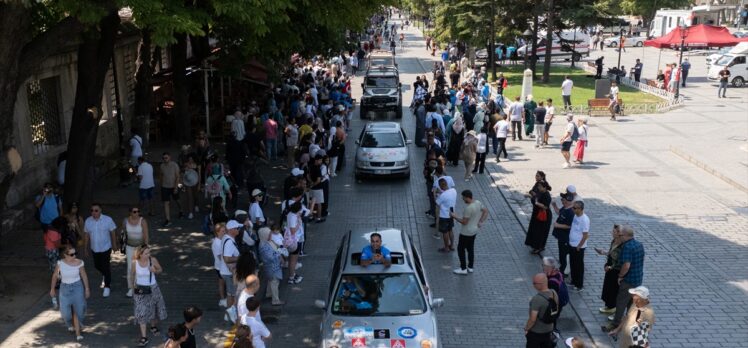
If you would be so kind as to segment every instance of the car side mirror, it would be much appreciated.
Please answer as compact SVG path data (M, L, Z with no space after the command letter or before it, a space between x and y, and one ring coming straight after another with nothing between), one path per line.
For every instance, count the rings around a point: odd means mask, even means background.
M323 300L315 300L314 303L315 307L319 308L320 309L326 309L326 302Z
M361 87L364 88L364 83L361 83Z
M359 140L355 140L355 144L359 145L360 143L360 141Z
M398 83L398 86L401 87L402 87L402 83Z
M404 142L407 144L412 144L412 140L408 139Z
M444 299L442 298L436 298L431 300L431 305L433 309L439 308L443 306L444 304Z

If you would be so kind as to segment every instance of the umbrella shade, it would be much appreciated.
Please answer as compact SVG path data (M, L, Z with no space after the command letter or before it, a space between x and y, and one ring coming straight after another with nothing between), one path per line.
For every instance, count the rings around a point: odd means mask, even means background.
M743 41L748 41L748 38L737 38L730 34L728 28L701 24L686 28L686 35L684 47L719 47L734 46ZM656 39L644 41L644 45L659 48L675 48L680 47L682 38L681 37L682 27L677 27L666 35Z

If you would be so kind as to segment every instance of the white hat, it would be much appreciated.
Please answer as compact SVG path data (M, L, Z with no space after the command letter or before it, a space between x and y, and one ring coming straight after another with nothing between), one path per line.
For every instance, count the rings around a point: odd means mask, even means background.
M252 192L252 196L254 197L262 194L263 193L262 190L255 188Z
M647 287L643 286L638 286L638 287L631 289L628 290L630 294L639 296L643 299L648 299L649 297L649 291Z
M572 193L576 193L576 189L574 185L568 185L566 189L567 192Z
M243 226L241 224L235 220L229 220L226 225L227 229L237 229Z
M304 174L304 170L297 168L293 168L291 172L292 175L295 176L300 176Z
M245 215L245 216L249 214L246 211L242 210L236 210L234 213L234 217L239 217L237 216Z

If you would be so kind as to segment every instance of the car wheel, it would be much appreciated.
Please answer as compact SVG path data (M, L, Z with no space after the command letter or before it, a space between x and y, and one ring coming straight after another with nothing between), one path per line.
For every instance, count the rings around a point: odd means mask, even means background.
M609 47L613 48L618 46L618 43L614 41L612 41L609 46Z
M735 87L739 88L744 86L744 80L742 77L738 76L739 77L735 77L732 81L732 85Z
M642 47L643 45L643 41L638 41L640 42L637 42L635 46L638 47Z
M575 53L572 55L572 59L574 62L578 62L580 61L582 57L581 54L577 53Z

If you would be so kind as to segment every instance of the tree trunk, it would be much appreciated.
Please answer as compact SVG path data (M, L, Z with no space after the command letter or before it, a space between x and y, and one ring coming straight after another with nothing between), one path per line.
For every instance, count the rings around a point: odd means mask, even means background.
M546 22L546 43L544 59L543 75L541 81L544 83L548 83L550 78L551 58L552 49L553 45L552 38L554 27L553 23L554 17L554 0L549 0ZM573 52L572 54L572 61L573 59Z
M92 183L94 179L95 150L99 123L102 116L101 106L104 84L112 57L116 34L120 19L116 11L112 11L100 21L98 27L90 27L83 35L83 40L78 49L77 62L77 81L76 94L68 142L68 149L69 153L65 176L66 209L73 202L78 202L80 206L86 207L91 203L92 193Z
M532 77L533 81L536 80L537 53L538 46L537 48L538 40L537 40L539 21L539 17L536 13L533 18L533 37L531 38L532 42L532 47L530 59L530 68L532 71Z
M176 137L178 141L187 141L190 135L191 121L191 116L189 112L189 99L188 95L189 89L187 85L188 82L185 73L187 67L186 56L186 50L187 46L185 34L175 34L177 42L170 47L171 51L172 69L172 80L175 104L172 117L175 117L176 127Z
M136 64L135 84L134 91L135 96L134 109L134 117L131 123L133 128L138 129L142 135L148 131L148 124L151 110L153 95L153 91L151 85L151 79L153 74L153 70L151 50L151 32L148 30L143 30L141 40L138 49L138 56Z
M497 76L497 69L495 61L496 61L495 42L496 31L495 26L495 11L493 7L493 1L490 11L490 21L489 44L489 50L488 54L489 62L491 70L491 80L496 82Z

